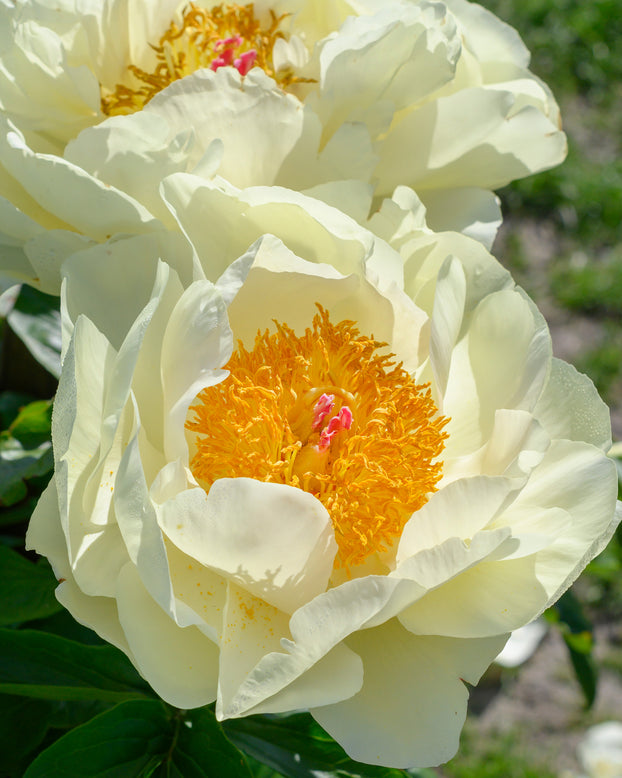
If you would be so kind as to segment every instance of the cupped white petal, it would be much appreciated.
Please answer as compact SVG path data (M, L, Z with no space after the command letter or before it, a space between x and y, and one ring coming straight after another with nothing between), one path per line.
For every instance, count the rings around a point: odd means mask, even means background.
M329 516L322 504L310 494L286 485L260 482L247 478L224 478L216 480L207 494L203 489L188 489L167 500L157 507L161 527L171 541L181 550L202 564L226 577L255 596L289 614L326 589L337 549Z

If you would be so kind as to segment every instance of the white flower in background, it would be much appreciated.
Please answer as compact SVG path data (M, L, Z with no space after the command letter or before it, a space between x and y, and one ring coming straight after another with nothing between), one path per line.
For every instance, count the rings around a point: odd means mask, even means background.
M499 655L495 658L495 664L508 668L515 668L525 663L534 654L548 630L547 625L544 619L540 618L524 626L513 632Z
M581 766L585 773L580 775L565 773L559 778L622 778L622 723L615 721L607 721L589 728L577 748L577 753Z
M528 70L529 54L515 31L480 6L459 0L444 3L421 0L344 0L265 0L252 4L152 2L145 0L108 0L94 4L83 0L2 0L0 7L0 105L4 118L0 132L0 183L5 197L44 227L63 227L56 213L12 165L9 135L17 130L33 153L64 157L69 142L90 126L123 126L123 115L146 112L145 123L159 121L164 138L180 153L180 131L199 148L220 137L226 147L219 173L237 186L277 184L301 191L330 181L357 179L373 185L376 198L389 196L397 185L413 186L427 206L431 228L464 230L490 244L501 217L492 190L516 179L560 163L566 150L558 109L549 89Z
M536 307L479 243L458 234L421 231L421 208L407 189L384 203L371 222L381 239L335 208L296 192L266 186L241 190L194 175L175 173L161 184L165 201L194 250L194 272L189 282L162 259L161 245L153 234L134 235L82 249L65 261L62 301L64 364L53 416L55 477L35 510L27 544L49 558L59 579L58 598L76 618L122 649L163 699L184 709L215 701L219 719L307 708L355 760L397 767L438 764L454 755L466 709L467 691L499 652L509 633L532 620L564 591L609 538L616 524L616 468L605 452L610 446L609 416L589 379L552 357L548 330Z

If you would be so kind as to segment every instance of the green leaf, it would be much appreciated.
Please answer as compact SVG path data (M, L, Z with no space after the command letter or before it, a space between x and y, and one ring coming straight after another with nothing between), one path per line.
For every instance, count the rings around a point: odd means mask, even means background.
M227 735L235 745L258 761L270 767L287 778L317 778L319 773L324 777L334 776L340 778L434 778L435 774L427 770L402 770L374 766L356 762L348 757L340 746L306 712L287 716L254 716L222 722Z
M7 320L12 330L22 341L35 359L53 375L58 378L60 374L61 328L59 305L59 298L44 294L28 286L24 285L11 312L7 315Z
M17 416L21 408L34 400L32 396L17 392L5 391L0 394L0 428L5 431Z
M44 559L35 564L26 559L16 552L4 546L0 546L0 625L16 624L48 616L60 610L61 606L55 598L54 591L57 585L56 579L48 563Z
M225 738L211 711L204 709L183 713L179 711L172 714L169 707L158 701L127 701L97 716L87 723L69 732L37 757L25 773L24 778L165 778L252 778L243 757Z
M554 615L551 619L559 627L569 652L569 656L578 682L583 692L586 708L591 708L596 697L598 678L598 669L593 659L592 652L594 641L591 623L584 613L581 603L574 594L572 590L568 590L553 607L552 611Z
M25 767L30 760L28 756L42 741L48 729L48 723L54 704L48 701L32 699L23 697L0 694L0 754L2 754L3 776L7 773L21 776Z
M39 400L20 407L6 431L0 433L0 502L5 506L14 506L28 496L26 481L44 476L53 470L53 456L51 438L51 422L52 400ZM14 523L10 519L0 521L1 524Z
M0 508L0 527L5 527L29 520L38 501L38 497L28 497L8 507ZM19 545L23 546L23 537Z
M20 409L16 417L10 425L8 430L13 438L17 439L25 449L33 449L45 443L51 439L52 400L39 400L30 403Z
M110 645L98 646L89 646L47 633L31 630L14 630L2 628L0 632L0 693L16 694L44 699L65 700L95 699L109 701L115 701L155 696L151 689L139 675L122 652Z
M251 778L252 775L247 766L243 755L226 737L220 724L216 721L213 711L205 708L185 712L179 724L178 733L174 749L170 751L168 757L152 775L161 778Z

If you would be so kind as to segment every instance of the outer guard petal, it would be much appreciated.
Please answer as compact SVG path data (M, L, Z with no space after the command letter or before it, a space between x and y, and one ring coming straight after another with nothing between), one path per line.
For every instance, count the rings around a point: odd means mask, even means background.
M508 635L476 640L462 640L429 636L413 636L394 620L378 628L359 632L348 639L347 644L362 657L364 668L364 683L360 692L344 702L310 710L313 716L344 748L353 759L367 763L397 768L420 767L437 765L450 759L457 750L460 731L465 720L468 694L464 681L474 685L504 645Z

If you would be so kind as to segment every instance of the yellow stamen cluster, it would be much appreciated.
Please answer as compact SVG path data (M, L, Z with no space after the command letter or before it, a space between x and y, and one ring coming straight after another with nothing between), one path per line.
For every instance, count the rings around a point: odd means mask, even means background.
M277 16L270 10L270 25L265 29L255 16L253 5L221 4L207 10L190 2L184 10L180 26L173 21L160 40L159 45L151 45L156 57L156 65L151 73L131 64L127 68L141 84L134 87L118 84L114 92L104 94L102 89L101 107L104 114L111 115L130 114L141 109L159 92L173 82L202 68L207 68L220 57L219 43L238 37L242 40L236 47L236 56L241 55L252 50L256 52L255 65L261 68L284 88L294 82L307 80L298 78L289 70L275 72L272 63L272 50L277 39L286 37L279 27L288 14Z
M427 385L417 385L393 357L378 352L387 345L361 335L351 320L332 325L327 312L320 308L311 328L299 337L287 325L276 323L276 333L258 333L253 350L247 351L241 343L226 367L231 373L224 381L199 393L186 428L196 433L196 452L190 464L193 474L206 491L219 477L245 477L295 486L315 495L329 511L339 549L336 567L354 568L375 552L385 551L395 542L412 513L425 504L441 476L442 462L438 461L447 435L442 430L448 420L438 414ZM314 407L322 394L334 395L333 417L346 405L352 413L352 427L338 431L326 452L318 452L319 429L314 429Z

